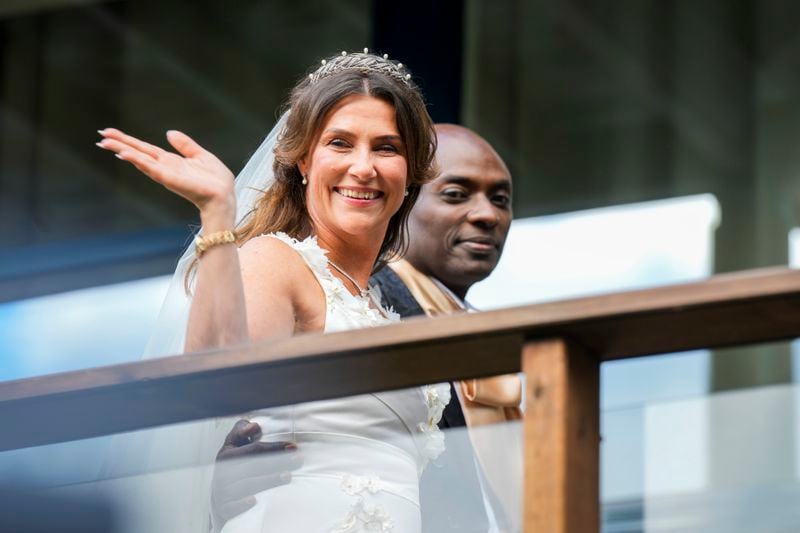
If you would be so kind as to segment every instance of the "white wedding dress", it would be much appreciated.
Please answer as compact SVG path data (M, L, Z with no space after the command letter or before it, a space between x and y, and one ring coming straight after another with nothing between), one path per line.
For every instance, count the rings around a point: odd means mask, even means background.
M262 440L296 442L304 460L303 465L292 473L291 482L257 494L255 507L225 523L221 533L289 532L318 533L382 532L413 533L420 531L419 478L428 461L437 457L444 449L444 437L437 425L450 396L449 384L441 384L257 411L249 415L249 419L260 424L264 432ZM400 317L392 311L379 311L379 296L371 288L369 296L353 296L329 270L326 255L312 236L300 242L282 233L259 238L277 238L289 245L301 255L323 288L327 305L325 332L330 332L383 325L398 321Z

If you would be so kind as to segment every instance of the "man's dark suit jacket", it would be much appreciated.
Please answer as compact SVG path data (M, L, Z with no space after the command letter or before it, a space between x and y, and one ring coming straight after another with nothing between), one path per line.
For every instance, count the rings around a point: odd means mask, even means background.
M439 458L428 465L423 474L420 486L420 497L422 512L422 529L424 533L437 533L451 531L485 533L488 529L488 521L473 456L473 451L466 432L462 429L448 440L446 431L446 450ZM371 283L380 288L384 305L390 306L403 318L425 314L423 310L401 280L390 268L385 267L371 278ZM444 430L450 428L466 428L464 415L451 382L451 400L445 409L439 427Z

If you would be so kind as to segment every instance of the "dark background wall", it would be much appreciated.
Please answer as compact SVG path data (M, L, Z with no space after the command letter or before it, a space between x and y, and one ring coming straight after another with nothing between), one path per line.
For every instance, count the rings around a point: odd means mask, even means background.
M800 71L797 34L800 10L777 0L759 2L627 0L611 2L524 0L485 2L478 0L409 1L402 4L364 0L291 2L245 0L226 4L209 0L37 1L0 4L0 301L169 272L196 219L192 207L93 146L98 128L114 125L162 144L166 128L184 129L237 170L275 121L275 113L291 84L319 59L340 49L359 50L365 45L407 63L422 87L435 121L464 123L482 133L505 157L515 177L515 215L530 216L698 193L714 193L722 207L722 223L716 235L715 269L720 272L786 263L788 230L798 225L800 159L797 155ZM725 357L738 364L715 363L714 388L785 382L792 372L786 349L764 349L756 359L747 351Z

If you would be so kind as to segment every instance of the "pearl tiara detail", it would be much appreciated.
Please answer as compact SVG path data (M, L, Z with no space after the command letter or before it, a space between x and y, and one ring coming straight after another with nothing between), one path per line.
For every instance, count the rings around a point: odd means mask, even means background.
M386 53L382 56L370 53L368 48L364 48L362 52L349 53L345 51L328 59L321 60L321 66L309 76L310 83L313 84L338 72L349 70L356 70L366 74L375 73L382 73L411 87L411 74L407 72L403 64L391 61Z

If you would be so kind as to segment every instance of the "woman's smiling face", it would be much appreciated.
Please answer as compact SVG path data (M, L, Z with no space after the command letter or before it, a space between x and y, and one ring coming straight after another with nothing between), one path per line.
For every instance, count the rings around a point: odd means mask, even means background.
M382 242L390 219L398 210L403 202L407 178L407 160L404 144L397 127L394 107L383 100L365 95L353 95L343 99L328 113L308 154L299 161L298 167L307 180L306 193L306 206L316 233L331 233L339 238L370 235Z

